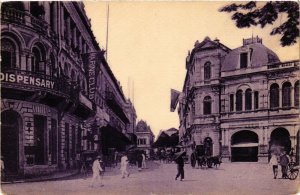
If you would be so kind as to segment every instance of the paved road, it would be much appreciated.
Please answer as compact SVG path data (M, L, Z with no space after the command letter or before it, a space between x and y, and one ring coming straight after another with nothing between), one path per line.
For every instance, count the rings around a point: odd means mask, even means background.
M128 178L122 179L117 168L108 171L104 179L104 187L97 186L93 188L89 187L90 179L77 178L60 181L53 181L29 183L10 184L2 185L3 192L7 194L25 194L36 195L53 194L57 195L62 194L83 194L128 195L138 195L142 194L153 195L182 195L189 194L193 195L204 194L222 194L231 195L229 194L250 195L256 194L263 195L278 194L282 195L289 194L294 194L300 191L300 183L299 178L293 181L285 179L273 179L271 167L265 164L251 163L223 163L219 169L193 169L186 163L185 168L186 179L183 181L175 181L176 168L176 164L163 164L154 162L148 163L149 168L139 173L134 166L130 168L132 174Z

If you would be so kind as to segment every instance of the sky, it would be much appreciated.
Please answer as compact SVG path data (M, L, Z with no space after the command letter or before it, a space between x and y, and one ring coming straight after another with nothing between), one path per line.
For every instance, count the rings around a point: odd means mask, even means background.
M107 51L108 53L107 60L115 76L120 82L125 96L133 101L137 114L137 119L146 121L151 128L154 134L158 135L160 130L165 130L174 127L179 129L179 118L177 112L170 112L170 88L182 91L185 76L186 72L185 67L185 60L189 50L192 50L196 41L201 42L207 36L213 40L217 38L226 46L233 49L241 46L243 38L251 38L251 36L258 36L263 39L263 44L275 52L282 61L299 59L299 42L293 46L287 47L280 47L280 36L270 36L269 34L274 26L269 25L263 29L256 27L245 29L238 29L230 18L230 14L217 11L224 5L226 5L230 2L214 2L210 1L186 2L171 2L130 1L126 2L109 2L108 44ZM108 2L98 1L84 1L87 16L91 19L92 30L101 48L106 49L107 9ZM283 21L284 15L281 15L275 25L279 25Z

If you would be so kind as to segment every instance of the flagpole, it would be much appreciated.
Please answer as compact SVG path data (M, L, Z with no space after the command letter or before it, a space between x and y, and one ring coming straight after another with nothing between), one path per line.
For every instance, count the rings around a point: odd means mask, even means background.
M108 49L108 36L109 22L109 2L107 5L107 22L106 37L106 49L105 56L106 54L106 59L107 61Z

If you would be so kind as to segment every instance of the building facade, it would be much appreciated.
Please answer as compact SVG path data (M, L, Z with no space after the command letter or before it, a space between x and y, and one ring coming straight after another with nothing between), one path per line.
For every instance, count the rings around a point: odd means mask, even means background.
M299 60L281 62L275 53L263 45L262 40L257 37L243 40L242 46L232 50L224 45L218 40L211 41L207 36L200 44L197 40L194 48L187 58L186 67L187 72L182 92L179 97L179 105L178 112L180 120L180 142L186 147L189 154L198 146L203 147L206 155L217 155L221 154L226 161L252 161L267 162L270 152L279 152L283 150L295 153L299 162Z
M1 153L4 159L6 175L24 177L22 176L50 173L62 169L68 169L76 167L76 156L86 151L93 151L105 155L109 147L116 147L110 143L112 135L118 134L118 140L123 140L123 145L117 149L121 150L131 143L127 131L129 124L134 127L136 114L133 107L124 96L120 85L114 76L103 56L104 52L96 41L94 36L82 2L34 2L8 2L2 3L1 10L1 138ZM84 53L90 59L96 56L94 67L87 65L84 59ZM131 111L131 117L127 116L125 107Z
M151 126L148 126L146 122L142 120L140 120L137 124L136 128L137 144L137 148L144 151L148 157L150 157L150 153L152 150L152 145L154 141L154 135L150 127Z

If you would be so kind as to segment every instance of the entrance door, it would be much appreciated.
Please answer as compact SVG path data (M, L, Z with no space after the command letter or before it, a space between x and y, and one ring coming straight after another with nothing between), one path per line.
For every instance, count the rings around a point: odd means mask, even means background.
M275 153L279 154L283 151L286 151L288 155L291 149L291 144L289 131L284 128L278 128L273 131L272 131L271 135L271 139L269 143L269 149L271 153Z
M258 135L252 131L244 130L245 131L240 131L234 134L233 135L231 139L231 148L232 162L257 162L258 160Z
M18 140L19 136L19 131L21 118L20 117L17 112L11 111L4 111L1 115L1 123L2 121L1 130L1 154L3 157L4 164L5 170L6 175L16 175L18 174L19 166L19 144Z

